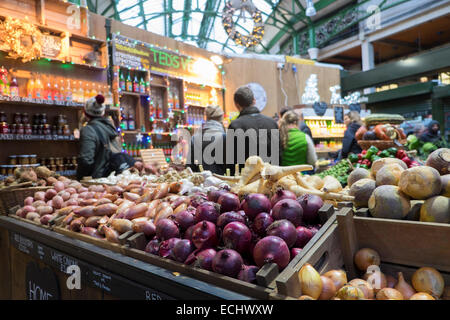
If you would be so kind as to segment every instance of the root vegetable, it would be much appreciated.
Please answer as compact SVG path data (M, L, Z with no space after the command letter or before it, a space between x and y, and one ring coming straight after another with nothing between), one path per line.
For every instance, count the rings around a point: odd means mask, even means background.
M88 227L81 227L81 233L100 239L104 239L103 238L97 229Z
M34 196L34 200L38 201L39 200L43 201L45 200L45 196L46 192L40 191L39 191L35 193Z
M377 218L400 219L404 218L410 210L410 200L406 195L401 192L399 188L395 186L385 185L376 188L373 192L368 202L369 209L372 216Z
M129 208L124 214L124 218L130 220L145 216L145 214L148 208L148 203L142 203L138 204Z
M324 185L324 181L318 176L314 175L310 176L310 175L303 176L303 177L308 185L317 190L318 190L322 189ZM298 178L299 174L298 173L296 177Z
M342 186L338 180L332 176L325 176L323 180L324 184L322 191L327 192L333 192L337 193L343 190Z
M154 199L162 199L167 196L169 189L169 184L167 183L163 183L159 186L158 190L159 191L155 194Z
M46 214L46 215L41 216L40 221L40 223L44 225L48 225L49 222L54 216L50 214Z
M443 196L450 197L450 174L446 174L446 175L441 176L441 180L442 186L441 195Z
M398 274L398 282L394 288L400 292L406 300L410 299L410 297L414 295L416 292L411 285L408 284L405 280L401 271Z
M393 185L397 186L399 182L401 174L405 169L403 167L396 163L391 163L393 164L388 164L382 167L378 172L376 176L376 184L377 186L386 185Z
M370 171L363 168L355 168L350 174L347 179L347 183L350 187L356 182L362 179L369 179L373 180L373 178Z
M69 192L65 191L62 191L58 193L59 197L60 195L64 202L65 201L66 201L70 199L71 194Z
M113 202L110 199L106 198L101 198L103 199L98 200L96 204L97 206L105 204L110 204Z
M360 279L357 278L350 281L349 283L351 286L359 288L364 294L365 298L368 299L373 299L374 297L374 293L373 288L367 281Z
M25 217L28 220L40 219L40 215L36 212L28 212Z
M341 300L360 300L365 298L363 291L360 288L349 285L346 285L339 289L336 295L336 297L340 299Z
M105 225L102 226L102 231L104 234L107 240L108 241L112 243L120 244L119 239L119 233L115 230L112 228L108 227Z
M427 199L421 207L420 212L420 221L428 222L445 223L450 223L450 198L443 196L437 196Z
M94 211L95 207L91 205L92 206L81 207L74 210L74 213L79 216L87 218L95 215Z
M133 202L138 200L141 197L137 194L128 192L124 192L123 195L123 197L127 200L133 201Z
M58 192L62 191L63 189L64 191L64 183L60 181L58 181L53 184L53 188Z
M118 208L118 206L114 204L110 203L106 203L108 204L103 204L95 207L94 210L94 214L96 215L103 216L105 215L110 216L116 212Z
M441 178L438 171L431 167L423 166L418 167L413 167L402 172L398 185L402 192L410 196L411 198L419 200L424 200L436 195L437 195L441 192L442 186Z
M442 276L436 269L429 267L424 267L419 269L413 274L412 279L412 284L415 290L419 292L424 292L429 294L436 298L438 298L443 294L445 282Z
M400 165L404 170L408 169L407 165L401 160L396 158L383 158L377 160L372 163L371 170L373 177L377 178L376 177L378 172L384 165L389 164L396 163Z
M32 205L33 201L34 203L34 198L32 197L27 197L26 199L25 197L24 204L25 205Z
M448 148L440 148L431 153L428 158L426 162L426 165L432 167L438 171L441 175L446 175L450 173L450 149Z
M313 166L309 165L299 165L283 167L276 166L270 165L266 165L261 172L261 176L265 179L275 182L286 176L296 174L297 172L306 171L310 171L314 169Z
M307 295L317 300L321 294L323 286L322 278L319 273L315 270L313 266L306 262L299 271L298 276L302 294ZM333 282L325 280L325 284L329 287L332 285L334 287L333 290L336 291ZM329 295L329 290L323 294L325 295Z
M38 208L40 206L45 206L46 204L46 202L39 200L38 201L34 201L31 205L36 208Z
M424 201L422 200L411 200L410 205L411 203L411 208L405 219L411 221L420 221L420 212L421 208L423 205Z
M55 195L57 196L54 196L52 200L53 206L55 209L59 209L63 207L64 200L63 199L61 196Z
M30 212L36 212L37 210L38 209L33 206L26 205L28 206L24 206L22 209L25 214L29 213Z
M380 255L374 250L369 248L362 248L355 253L354 260L355 264L360 271L362 271L366 272L369 266L370 266L374 265L379 266L381 261L380 259Z
M402 293L395 289L391 288L383 288L377 293L376 298L378 300L404 300Z
M71 224L71 223L75 218L75 214L72 212L68 214L62 221L61 226L64 227Z
M323 276L320 276L320 278L322 282L322 288L319 298L318 296L318 300L330 300L335 295L337 291L335 286L332 280L327 277Z
M419 293L416 293L409 298L409 300L436 300L436 299L427 293L421 292L417 292Z
M120 234L122 234L131 230L132 230L132 224L133 224L130 220L124 219L113 219L111 222L111 226Z
M99 200L95 199L91 198L93 199L83 199L79 201L79 202L81 206L87 206L96 205L98 201Z
M341 289L347 282L347 276L344 270L331 270L327 272L322 276L324 276L330 278L333 282L337 290Z
M91 217L90 217L86 220L85 225L86 227L90 227L97 228L99 225L99 221L104 217L98 216L93 216Z
M57 191L54 189L50 189L45 192L45 200L47 200L47 201L52 199L53 197L57 195Z
M147 220L142 220L138 221L133 221L133 223L132 228L134 232L139 233L144 233L144 235L148 238L152 238L156 233L156 226L151 221Z
M37 212L41 217L45 215L48 215L53 213L53 208L50 206L41 206L39 207L38 207L36 211L37 211Z
M372 179L365 179L367 178L356 181L352 184L350 188L349 195L354 196L355 198L353 202L356 207L366 207L368 206L368 202L373 192L376 188L376 182Z

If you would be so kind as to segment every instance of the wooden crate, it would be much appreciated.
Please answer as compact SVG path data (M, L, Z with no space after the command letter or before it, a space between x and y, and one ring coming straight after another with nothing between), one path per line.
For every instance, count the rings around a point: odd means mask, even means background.
M298 278L298 272L305 263L313 265L320 274L333 269L346 269L348 279L362 277L363 273L358 270L354 264L353 259L356 252L362 248L371 248L377 251L381 257L381 271L396 278L398 272L403 272L405 278L409 283L414 272L421 267L433 267L440 271L448 287L450 283L450 224L429 223L410 221L372 218L354 216L352 208L342 208L336 215L336 220L325 232L322 236L295 265L291 265L278 277L276 282L278 294L298 298L301 294Z
M141 156L143 160L143 163L146 164L152 165L156 162L157 163L162 167L167 167L168 165L162 149L144 149L142 150L141 151Z

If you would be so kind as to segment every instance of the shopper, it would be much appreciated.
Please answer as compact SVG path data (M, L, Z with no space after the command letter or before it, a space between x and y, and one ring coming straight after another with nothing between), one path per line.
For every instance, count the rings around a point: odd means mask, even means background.
M134 159L121 152L121 147L118 143L118 134L111 120L105 117L104 97L100 94L95 97L91 98L85 103L84 112L84 116L88 122L82 128L80 134L80 149L78 157L77 178L79 180L86 176L90 176L96 178L108 176L113 171L118 173L134 165Z
M233 142L234 150L234 164L243 165L242 158L245 160L251 155L260 155L265 161L269 158L278 164L280 163L280 153L278 131L278 126L275 120L270 117L261 114L259 110L255 105L255 100L252 90L246 86L242 86L235 91L234 96L234 102L236 107L240 113L237 119L232 121L228 129L227 136L228 141ZM272 134L271 130L276 130L277 136L277 140L278 153L272 155L271 145L272 143ZM245 135L245 143L239 146L239 141L236 135L238 129L242 129ZM228 164L231 172L234 172L236 166ZM256 142L251 136L253 132L256 133ZM231 137L232 133L235 139L231 141ZM252 151L257 150L256 154ZM265 130L265 133L259 130ZM239 155L237 154L239 149Z
M222 175L226 172L225 156L226 142L226 138L225 129L223 125L223 118L224 114L222 110L219 106L208 106L206 109L206 122L202 125L201 129L196 132L191 139L190 147L188 157L190 161L189 165L193 171L199 171L199 165L201 164L205 170L209 170L214 173ZM214 143L214 145L207 149L206 148ZM222 139L221 142L215 139ZM216 151L221 153L216 155ZM211 157L208 159L205 157Z
M282 165L287 166L305 164L315 165L317 158L313 141L307 134L299 130L299 115L294 111L285 112L280 122L280 136L282 148Z
M342 148L340 156L341 159L347 157L349 153L358 154L362 152L362 148L358 144L355 138L355 135L358 129L361 127L362 123L359 113L355 111L349 111L344 117L344 123L347 128L344 133L344 137L342 143Z
M440 126L439 122L435 120L433 120L428 123L426 130L420 135L420 139L424 142L437 142L441 138L439 134Z
M299 129L306 134L312 139L312 133L310 129L306 124L304 121L304 118L303 113L300 113L299 116ZM290 107L285 107L280 110L280 121L285 113L289 111L294 110L294 108Z

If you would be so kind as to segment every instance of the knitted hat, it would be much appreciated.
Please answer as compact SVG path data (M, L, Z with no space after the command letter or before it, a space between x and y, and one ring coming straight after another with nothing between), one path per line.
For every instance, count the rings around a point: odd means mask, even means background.
M206 116L209 121L209 119L221 121L223 118L223 114L224 116L223 110L218 106L207 106L206 111Z
M100 95L98 95L87 100L85 104L84 110L87 115L93 117L100 117L104 116L105 112L105 107L103 104L104 100L105 100L104 96L99 94Z

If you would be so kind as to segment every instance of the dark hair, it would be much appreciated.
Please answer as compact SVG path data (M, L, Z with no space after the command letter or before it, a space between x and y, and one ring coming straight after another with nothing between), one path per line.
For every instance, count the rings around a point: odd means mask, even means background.
M238 88L234 94L234 102L240 106L244 108L251 106L253 104L254 96L252 91L249 87L245 86L241 86L243 87Z
M288 106L281 108L280 113L280 118L282 118L285 113L289 111L292 111L293 109L292 107Z

